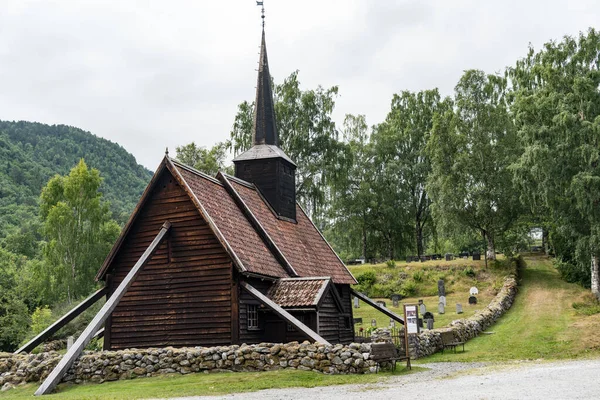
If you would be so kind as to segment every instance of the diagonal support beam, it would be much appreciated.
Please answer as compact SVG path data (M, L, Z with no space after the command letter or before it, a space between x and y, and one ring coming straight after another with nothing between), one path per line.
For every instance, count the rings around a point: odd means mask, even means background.
M108 290L108 287L103 287L91 295L43 331L20 348L13 353L18 354L22 352L30 352L64 326L82 313L104 296Z
M371 299L363 294L358 292L351 288L351 294L373 307L387 316L404 325L404 318L386 308L381 306Z
M246 282L240 282L240 286L246 290L251 295L270 309L276 314L296 328L306 336L316 342L327 345L331 344L307 326L286 311L281 307L255 288Z
M139 259L125 278L77 340L71 348L62 358L58 364L34 394L38 396L50 393L62 379L68 370L79 356L95 334L98 332L108 317L114 310L123 296L139 274L145 265L151 258L167 234L171 227L171 223L166 221L155 238Z

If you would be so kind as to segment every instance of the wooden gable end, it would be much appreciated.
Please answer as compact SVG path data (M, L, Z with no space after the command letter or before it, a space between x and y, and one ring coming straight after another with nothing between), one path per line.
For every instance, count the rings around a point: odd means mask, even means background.
M163 243L120 302L106 324L105 348L112 349L176 346L203 346L226 345L237 339L237 290L232 277L232 261L188 195L165 167L158 175L121 244L107 268L107 281L112 291L117 287L150 243L164 222L168 220L172 225L169 236Z

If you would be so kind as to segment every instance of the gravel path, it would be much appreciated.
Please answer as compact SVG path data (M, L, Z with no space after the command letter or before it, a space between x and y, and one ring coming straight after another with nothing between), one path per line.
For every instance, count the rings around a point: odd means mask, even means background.
M430 370L403 376L392 377L381 382L372 384L333 386L310 388L271 389L250 393L244 393L215 397L189 397L184 400L237 399L251 400L292 399L326 400L341 399L345 400L360 399L392 399L397 398L414 399L419 398L431 400L440 399L594 399L600 398L600 359L592 360L553 362L516 362L504 364L464 363L436 363L419 365Z

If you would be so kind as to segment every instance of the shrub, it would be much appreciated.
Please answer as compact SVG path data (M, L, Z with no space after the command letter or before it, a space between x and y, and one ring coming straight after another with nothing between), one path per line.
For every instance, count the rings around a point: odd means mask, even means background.
M413 280L408 280L403 283L401 290L401 294L405 297L411 297L416 295L418 291L418 287L417 283Z
M591 293L589 293L584 296L583 302L574 302L571 306L576 310L577 314L579 314L588 316L600 313L600 301Z
M52 311L46 306L41 307L37 307L31 316L31 336L34 337L40 333L54 322Z
M425 273L421 270L417 271L413 274L413 279L415 282L419 282L419 283L423 282L425 275Z
M386 266L389 268L394 268L396 267L396 263L395 260L391 260L393 259L386 261Z
M356 278L358 282L363 288L367 288L375 284L376 280L376 274L372 271L367 271L362 274L357 276Z
M462 270L463 275L467 276L468 277L474 278L476 275L476 271L470 266L469 266Z

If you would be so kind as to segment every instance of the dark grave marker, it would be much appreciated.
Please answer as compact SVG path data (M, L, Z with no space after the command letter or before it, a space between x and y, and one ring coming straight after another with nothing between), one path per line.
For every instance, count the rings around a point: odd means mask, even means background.
M384 301L377 301L376 304L377 304L381 307L385 307L384 308L386 307L386 302Z
M434 320L434 316L431 312L427 312L423 314L423 319L427 320L428 319Z
M473 252L473 255L472 256L474 261L477 260L481 260L481 254L478 252Z
M470 296L469 299L469 304L473 305L476 304L477 304L477 298L474 296Z
M406 262L409 263L413 261L413 257L411 256L407 256L406 258Z
M418 318L417 321L418 327L422 329L423 327L423 320L422 318Z
M460 252L459 254L459 258L468 259L469 255L469 253L467 252Z
M353 318L354 325L355 324L362 324L363 320L362 318Z
M434 320L432 319L426 319L426 323L428 331L429 330L434 329Z
M446 261L450 261L454 259L454 255L450 253L446 253L445 255L445 259Z
M440 279L439 281L438 279L438 296L444 296L446 295L445 288L444 280Z

